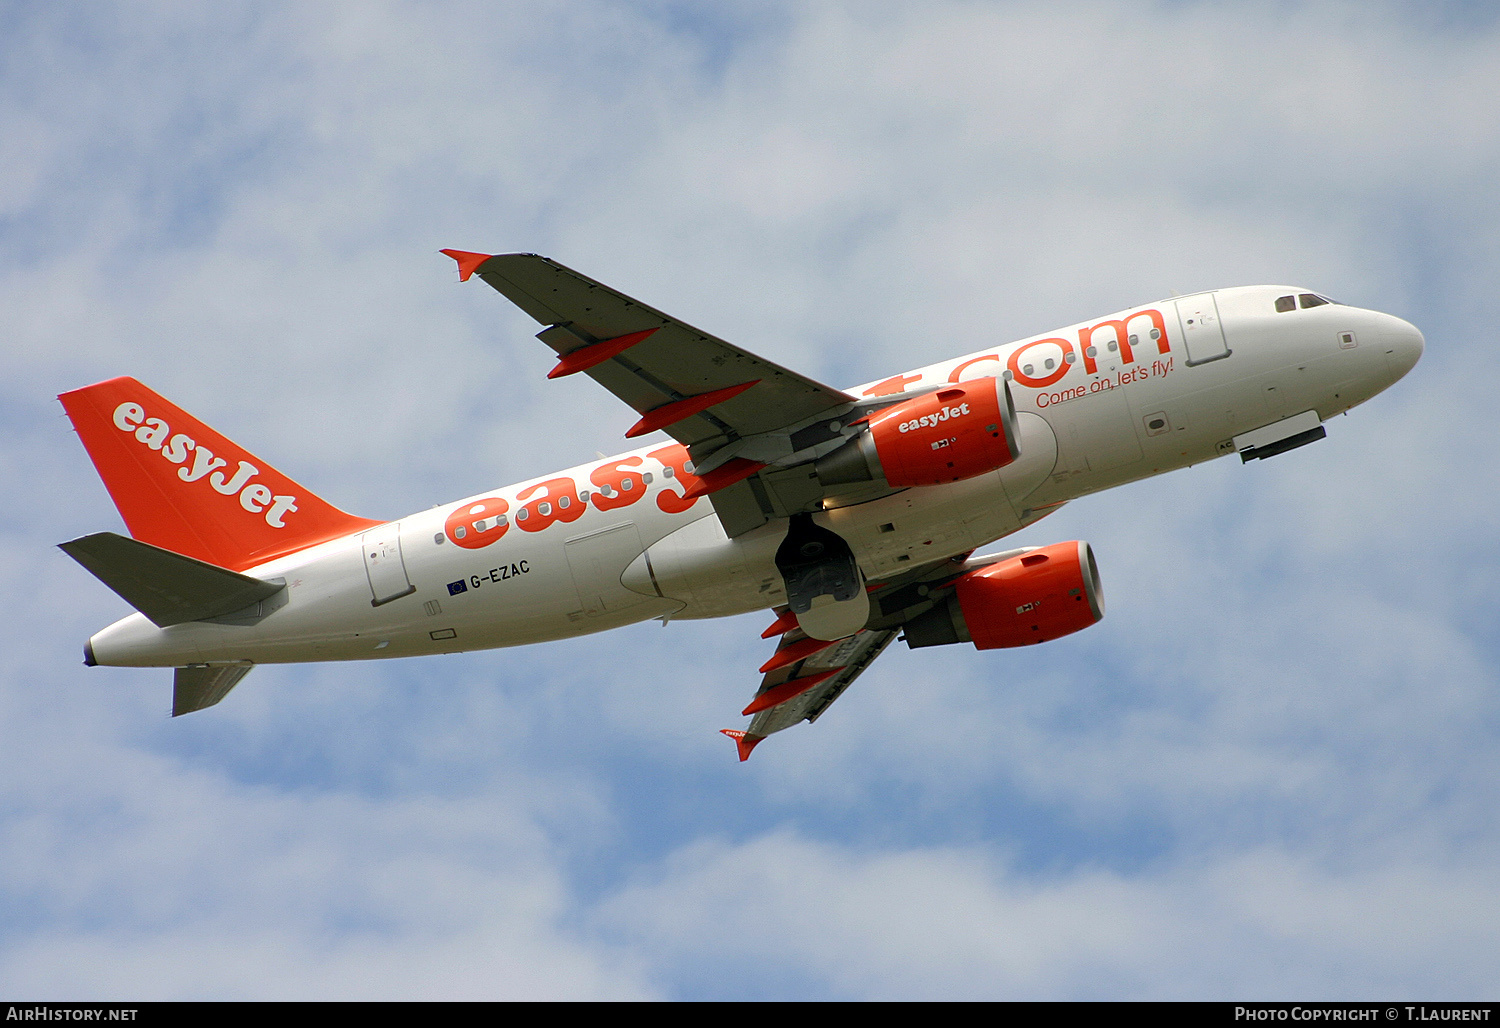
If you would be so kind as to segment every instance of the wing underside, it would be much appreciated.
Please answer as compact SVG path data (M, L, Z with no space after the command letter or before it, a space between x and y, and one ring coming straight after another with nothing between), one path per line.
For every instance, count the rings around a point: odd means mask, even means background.
M480 277L548 329L538 336L565 359L599 343L647 333L614 355L581 369L644 417L672 403L724 394L718 402L660 427L686 446L696 449L777 430L854 402L854 398L750 353L620 293L547 258L528 254L507 254L490 257L477 268ZM657 421L691 410L693 403L657 415Z
M832 643L811 639L802 632L787 608L777 609L778 619L766 632L767 637L781 632L777 650L762 668L764 676L755 697L743 713L753 718L746 728L723 731L737 742L742 761L763 738L804 721L815 721L891 643L900 637L909 623L948 601L957 579L972 571L1027 552L1029 548L1020 548L973 558L966 554L916 569L871 588L871 612L865 627L854 635Z
M864 630L788 667L766 673L757 696L763 696L788 685L795 689L799 680L821 679L798 695L755 714L745 732L751 736L764 737L804 721L815 721L898 635L898 630L889 629L882 631Z

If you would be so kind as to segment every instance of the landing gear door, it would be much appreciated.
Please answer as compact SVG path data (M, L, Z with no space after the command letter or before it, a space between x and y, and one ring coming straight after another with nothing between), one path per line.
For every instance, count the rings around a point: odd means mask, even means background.
M401 550L399 522L391 522L363 534L361 538L365 566L372 594L372 606L378 606L415 592L415 586L411 584L407 575Z
M1186 365L1190 367L1227 357L1230 353L1223 331L1214 294L1205 293L1177 299L1176 305L1187 354Z

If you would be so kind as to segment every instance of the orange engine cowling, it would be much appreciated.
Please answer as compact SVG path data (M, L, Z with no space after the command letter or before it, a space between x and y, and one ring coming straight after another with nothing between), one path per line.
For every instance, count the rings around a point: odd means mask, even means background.
M991 377L956 384L882 409L869 417L868 429L815 463L815 470L823 486L870 481L881 474L893 488L941 484L981 475L1009 464L1019 456L1018 431L1013 402L1005 382Z
M906 640L912 648L970 641L978 649L1010 648L1045 642L1086 628L1103 618L1104 604L1093 553L1086 541L1068 541L1050 545L967 573L955 581L953 595L905 625Z

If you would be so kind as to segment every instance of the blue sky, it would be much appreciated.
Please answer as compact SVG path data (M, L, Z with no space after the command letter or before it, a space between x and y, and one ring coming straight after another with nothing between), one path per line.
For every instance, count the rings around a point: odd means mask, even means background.
M4 670L0 672L0 992L39 998L1493 998L1500 891L1496 454L1489 344L1499 312L1499 30L1486 5L1393 4L620 4L0 5L0 455ZM134 375L351 512L388 518L618 450L632 415L587 380L550 382L532 323L489 289L459 284L440 248L542 252L781 363L845 386L1171 293L1288 281L1409 318L1427 334L1427 356L1395 389L1329 425L1328 440L1265 463L1216 462L1082 500L1021 535L1022 544L1088 538L1100 560L1109 615L1090 631L1024 653L892 649L821 722L779 735L742 766L722 736L756 685L765 618L643 626L572 642L404 662L260 668L213 711L169 720L170 672L81 667L80 646L125 609L53 544L121 524L53 396L117 373Z

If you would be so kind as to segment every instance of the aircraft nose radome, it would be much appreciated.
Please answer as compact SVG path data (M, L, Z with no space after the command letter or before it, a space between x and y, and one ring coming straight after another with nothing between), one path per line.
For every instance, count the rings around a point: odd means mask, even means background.
M1413 368L1424 352L1425 342L1423 335L1416 327L1401 319L1392 317L1388 331L1387 360L1396 379L1401 378Z

